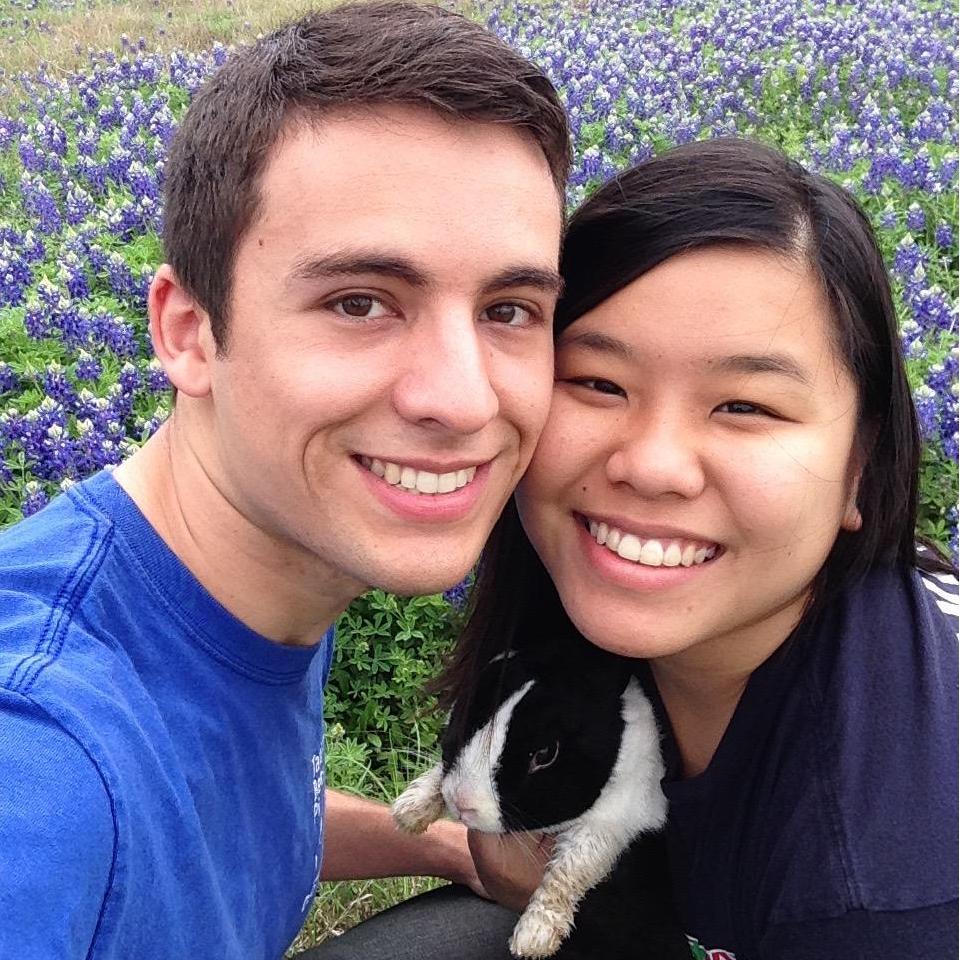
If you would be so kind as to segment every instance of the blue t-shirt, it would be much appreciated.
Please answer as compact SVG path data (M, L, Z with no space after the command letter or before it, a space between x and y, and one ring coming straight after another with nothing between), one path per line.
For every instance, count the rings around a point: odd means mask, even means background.
M957 584L952 577L877 569L794 635L754 672L709 767L699 776L681 780L678 752L656 691L646 678L663 726L668 773L663 786L669 801L668 837L676 900L696 956L719 960L943 960L957 957Z
M282 647L251 631L214 600L174 555L111 476L103 472L78 485L34 516L0 533L0 957L27 960L141 960L198 957L225 960L277 960L298 932L312 900L322 859L323 767L322 692L332 656L332 632L311 648Z

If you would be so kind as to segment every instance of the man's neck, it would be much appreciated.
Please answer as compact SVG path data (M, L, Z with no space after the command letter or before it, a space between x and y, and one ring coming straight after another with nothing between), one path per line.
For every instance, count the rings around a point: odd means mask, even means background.
M218 487L182 429L177 429L176 412L141 449L115 470L114 476L164 541L211 595L247 626L268 639L290 646L316 643L344 608L365 589L364 585L342 575L299 546L270 535L245 516Z

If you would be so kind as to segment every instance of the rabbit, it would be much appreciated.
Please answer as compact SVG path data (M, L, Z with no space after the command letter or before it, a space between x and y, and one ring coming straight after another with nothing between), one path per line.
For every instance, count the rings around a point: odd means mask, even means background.
M488 833L536 829L556 836L543 879L515 926L508 948L516 958L648 958L652 960L689 960L690 949L673 909L663 833L668 806L659 785L664 772L656 720L628 659L603 652L582 641L538 653L516 649L496 655L481 672L471 703L454 704L442 742L442 761L414 781L394 802L392 813L399 829L418 834L447 810L470 828Z

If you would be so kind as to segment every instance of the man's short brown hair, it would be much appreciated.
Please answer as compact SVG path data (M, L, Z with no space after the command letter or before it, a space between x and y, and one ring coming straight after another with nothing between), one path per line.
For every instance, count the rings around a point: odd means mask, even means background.
M405 2L352 3L301 18L233 54L197 93L174 139L166 167L164 251L180 282L209 314L217 346L224 349L233 264L239 242L256 217L260 200L259 181L271 151L290 122L316 122L327 111L355 106L402 105L421 106L453 119L506 124L528 133L541 148L562 198L570 163L569 134L564 110L551 83L537 68L480 25L439 7Z

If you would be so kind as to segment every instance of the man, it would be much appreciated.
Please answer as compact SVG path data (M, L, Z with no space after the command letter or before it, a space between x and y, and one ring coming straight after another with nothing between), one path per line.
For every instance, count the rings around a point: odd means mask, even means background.
M547 412L552 378L551 325L569 148L563 111L549 82L482 28L436 8L390 3L345 7L293 23L234 56L196 96L173 145L166 169L165 256L149 296L150 329L157 354L177 392L175 412L155 436L113 474L98 474L0 538L0 956L21 958L279 958L303 922L322 869L324 879L415 873L441 875L479 888L462 827L447 822L417 840L396 833L385 808L329 792L324 810L322 694L332 651L331 624L348 603L371 585L406 594L437 592L465 576L531 454Z

